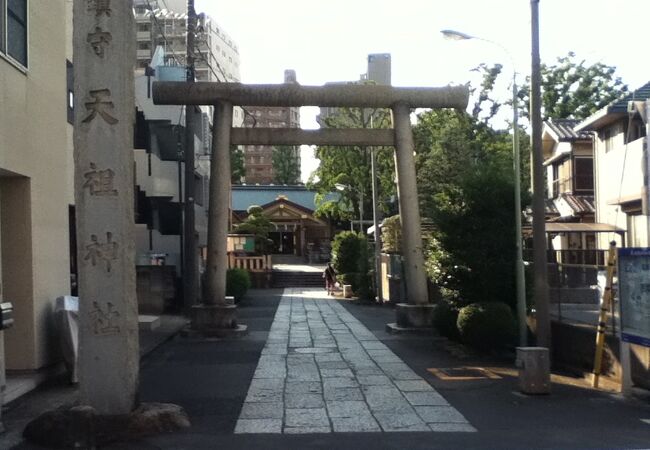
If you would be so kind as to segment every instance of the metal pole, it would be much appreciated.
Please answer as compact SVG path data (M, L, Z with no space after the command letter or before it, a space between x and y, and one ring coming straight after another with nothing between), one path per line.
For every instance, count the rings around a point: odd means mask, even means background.
M379 227L380 217L380 212L378 206L378 183L376 173L375 149L371 148L371 165L372 187L373 213L373 220L375 244L374 249L375 273L377 301L381 303L383 298L381 278L381 235Z
M359 191L360 196L359 201L359 233L363 235L363 208L364 194L364 190L362 186Z
M533 200L532 204L533 214L534 279L534 293L536 313L537 345L543 347L550 348L551 344L549 306L549 297L547 275L546 235L545 228L545 190L542 145L541 90L541 80L539 42L539 0L531 0L531 39L532 43L531 86L530 104L532 133L531 140L531 161L533 180Z
M185 310L188 311L197 302L198 286L198 265L197 244L195 228L195 182L194 169L195 165L194 134L195 121L193 105L186 105L185 116L185 178L184 225L183 229L184 237L184 265L183 282L184 302ZM187 54L186 58L187 74L187 83L194 83L195 79L194 57L196 20L196 12L194 6L194 0L188 0L187 5L188 16L187 21Z
M184 204L183 199L183 159L184 157L180 140L180 135L178 141L177 157L178 157L177 167L178 185L178 202L182 208ZM181 221L181 227L179 237L180 259L180 269L179 276L184 280L185 269L184 246L184 221Z
M516 71L513 71L513 154L514 176L514 193L515 215L516 275L516 290L517 312L519 327L519 344L523 347L527 346L526 298L524 265L522 251L521 199L520 174L520 155L518 125L518 95L516 77Z

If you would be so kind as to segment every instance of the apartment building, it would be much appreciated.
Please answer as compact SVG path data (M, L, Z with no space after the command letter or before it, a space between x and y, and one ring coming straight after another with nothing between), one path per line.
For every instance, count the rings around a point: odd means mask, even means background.
M247 115L244 121L244 127L275 128L300 128L300 108L296 107L247 107ZM273 164L273 146L258 146L250 145L244 147L245 180L247 184L270 184L275 182L275 174ZM301 162L299 146L294 146L292 150L292 157L298 169L298 181L300 178L299 170ZM284 77L284 83L297 83L296 74L294 70L285 70Z
M389 53L380 53L378 54L369 54L367 57L367 69L366 73L360 75L359 80L355 81L348 81L330 82L326 84L344 84L373 83L379 85L385 85L390 86L392 81L391 56ZM321 107L317 119L318 123L323 127L325 124L325 120L336 113L337 107Z
M174 65L184 67L186 63L187 49L187 2L183 0L134 0L135 18L136 16L137 58L136 67L143 69L149 66L157 47L163 47L165 54L165 65L170 66ZM199 13L197 22L195 64L196 81L240 82L240 58L238 46L234 41L214 19L203 13ZM233 112L236 126L241 126L244 118L243 110L237 106Z

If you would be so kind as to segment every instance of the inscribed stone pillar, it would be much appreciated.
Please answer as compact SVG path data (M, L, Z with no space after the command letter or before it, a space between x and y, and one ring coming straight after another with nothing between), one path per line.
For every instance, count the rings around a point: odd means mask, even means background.
M417 190L414 154L415 149L410 120L410 107L406 104L398 103L392 107L394 116L396 159L396 168L398 176L398 193L400 213L402 228L402 245L404 260L405 276L408 304L428 304L427 281L424 266L422 246L421 220L419 210L419 202Z
M139 370L138 315L135 285L134 200L133 156L135 27L131 0L74 0L74 63L75 97L74 158L80 307L79 374L82 402L93 407L101 414L123 414L131 412L135 405Z

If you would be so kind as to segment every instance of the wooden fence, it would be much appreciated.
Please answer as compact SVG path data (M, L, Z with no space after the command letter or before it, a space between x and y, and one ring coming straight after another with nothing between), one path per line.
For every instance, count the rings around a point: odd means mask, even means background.
M253 256L238 256L232 253L228 255L228 268L237 268L244 269L250 272L266 272L272 270L272 259L271 255Z

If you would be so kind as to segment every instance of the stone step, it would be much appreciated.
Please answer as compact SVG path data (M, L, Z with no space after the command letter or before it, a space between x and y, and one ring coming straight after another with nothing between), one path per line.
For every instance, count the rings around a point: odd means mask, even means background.
M272 275L272 283L274 287L320 287L324 286L324 281L320 272L298 272L274 271Z

